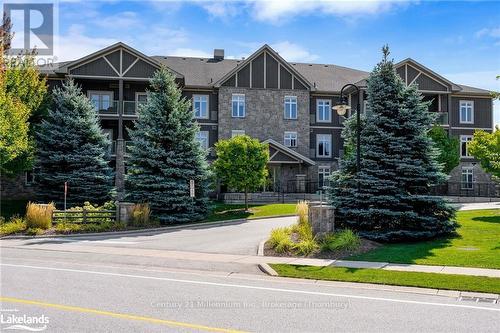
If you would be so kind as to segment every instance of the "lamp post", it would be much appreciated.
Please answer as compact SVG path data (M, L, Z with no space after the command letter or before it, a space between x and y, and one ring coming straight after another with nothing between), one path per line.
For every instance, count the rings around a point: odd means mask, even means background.
M357 125L356 123L357 140L356 163L356 172L359 173L361 169L360 162L360 155L361 145L360 141L361 135L361 130L360 109L359 98L360 90L356 85L352 84L347 84L342 87L340 94L340 103L337 105L332 107L337 113L340 116L344 116L351 107L348 105L348 101L346 96L344 96L344 89L349 87L353 87L356 91L358 95L356 111ZM359 189L359 180L358 182L358 191Z

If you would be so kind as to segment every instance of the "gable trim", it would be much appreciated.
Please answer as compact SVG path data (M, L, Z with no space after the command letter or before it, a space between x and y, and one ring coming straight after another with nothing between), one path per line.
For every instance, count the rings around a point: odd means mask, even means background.
M398 68L404 65L405 67L405 82L409 85L408 81L407 72L408 66L414 69L430 78L438 83L444 87L446 87L447 91L459 91L462 89L455 84L444 77L433 71L427 67L419 63L411 58L408 58L401 61L394 65L395 68ZM411 82L413 83L416 78Z
M289 71L292 76L292 89L293 87L294 78L296 78L304 84L304 86L308 87L310 91L315 91L315 87L304 77L285 60L268 45L264 44L263 46L256 51L244 61L227 73L220 79L216 83L215 81L214 87L219 88L229 79L247 65L249 64L251 65L253 60L259 56L260 54L264 54L264 73L266 73L266 55L271 56L274 60L278 62L278 65L283 65L287 71ZM266 88L266 79L264 79L264 88ZM252 88L252 83L250 79L250 88Z
M287 147L272 139L268 139L262 142L273 146L280 152L293 158L297 160L297 163L301 163L303 162L312 166L316 164L315 162L299 153ZM279 161L273 161L270 163L276 163ZM273 154L273 158L275 155L277 154ZM292 162L288 162L286 163L290 163Z

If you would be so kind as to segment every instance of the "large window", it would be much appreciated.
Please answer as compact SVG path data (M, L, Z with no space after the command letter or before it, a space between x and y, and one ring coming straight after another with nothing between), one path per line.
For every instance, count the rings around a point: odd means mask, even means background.
M316 118L317 122L331 122L331 101L329 100L319 99L321 100L317 100L317 107Z
M329 181L328 178L330 175L330 167L328 166L319 166L318 169L318 187L321 188L324 186L328 186L329 185Z
M463 124L472 124L474 121L474 105L473 101L460 100L460 123Z
M95 110L98 111L104 110L107 111L112 107L113 97L113 92L109 91L88 91L88 96Z
M285 132L284 135L284 145L288 147L297 147L297 132Z
M240 135L245 135L245 131L243 130L232 130L231 133L231 137L234 137Z
M464 189L473 189L473 168L471 167L462 167L461 174L461 188Z
M232 97L232 117L240 118L245 117L245 95L243 94L233 94Z
M208 104L208 95L193 95L193 105L194 117L200 119L208 119L209 117Z
M473 139L473 136L469 135L464 135L460 136L460 141L461 157L471 157L470 153L469 155L468 146L469 142Z
M316 149L316 153L317 157L331 157L332 153L331 148L331 140L332 136L329 134L318 134L317 137Z
M295 96L285 96L284 101L284 115L285 119L297 119L297 97Z
M204 149L208 149L209 145L209 135L208 131L199 131L196 135L196 139L200 144L200 146Z

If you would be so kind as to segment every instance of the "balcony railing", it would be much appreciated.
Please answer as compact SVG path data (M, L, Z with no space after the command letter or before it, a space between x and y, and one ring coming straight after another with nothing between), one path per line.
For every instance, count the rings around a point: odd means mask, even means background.
M123 115L127 116L128 115L136 115L137 113L137 109L138 105L142 102L137 103L136 101L123 101L122 108L123 106ZM108 108L103 108L98 111L100 115L118 115L118 107L120 104L118 100L114 100Z
M436 124L441 125L448 125L449 123L449 116L448 112L439 112L436 119Z

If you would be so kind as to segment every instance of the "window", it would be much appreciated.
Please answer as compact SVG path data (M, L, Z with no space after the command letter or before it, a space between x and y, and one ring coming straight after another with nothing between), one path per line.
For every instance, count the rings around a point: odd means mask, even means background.
M473 136L469 135L464 135L460 136L460 141L461 157L471 157L470 153L469 155L468 146L469 142L473 139Z
M317 110L316 114L317 116L316 118L317 122L331 122L331 101L329 100L317 100Z
M231 137L234 137L240 135L245 135L245 131L243 130L232 130L231 133Z
M295 96L285 96L284 103L284 115L285 119L297 119L297 97Z
M460 103L460 123L468 124L472 124L474 121L474 105L473 101L467 101L461 100Z
M200 119L207 119L209 118L208 105L208 95L193 95L193 105L194 117Z
M196 139L200 144L201 147L206 150L209 146L209 135L208 131L199 131L196 135Z
M135 110L137 113L140 104L141 106L147 102L147 93L145 92L136 92L136 97Z
M245 95L243 94L233 94L232 97L232 117L241 118L245 117Z
M35 169L33 169L25 172L25 185L29 186L35 183Z
M328 177L330 176L330 167L328 166L320 166L318 169L318 187L321 188L324 186L328 186L329 185L329 181Z
M100 111L103 110L108 111L112 106L113 96L113 92L109 91L89 91L88 94L90 100L96 111Z
M285 132L284 135L284 145L288 147L297 147L297 132Z
M473 189L473 168L471 167L462 167L461 174L461 188L464 189Z
M318 134L317 136L316 153L317 157L331 157L331 135L329 134Z

